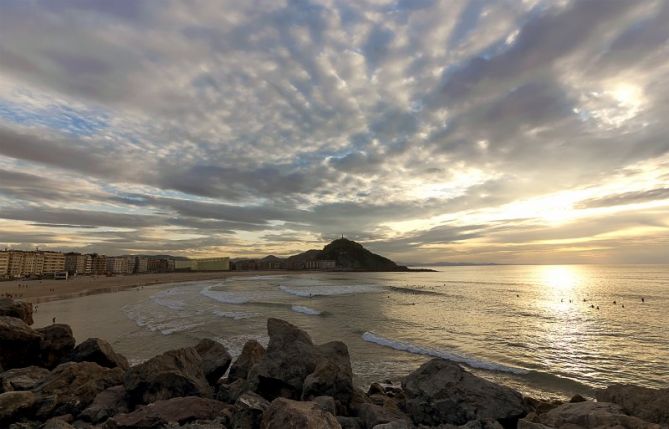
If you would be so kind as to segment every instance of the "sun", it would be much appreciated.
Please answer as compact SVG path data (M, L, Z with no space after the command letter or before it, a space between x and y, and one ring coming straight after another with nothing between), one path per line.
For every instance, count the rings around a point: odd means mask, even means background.
M552 289L559 290L569 290L577 286L580 280L580 276L577 268L572 266L546 266L540 267L540 276L542 284Z
M619 105L627 107L632 107L641 105L642 92L638 86L632 84L626 83L619 83L610 91L610 95L617 101Z

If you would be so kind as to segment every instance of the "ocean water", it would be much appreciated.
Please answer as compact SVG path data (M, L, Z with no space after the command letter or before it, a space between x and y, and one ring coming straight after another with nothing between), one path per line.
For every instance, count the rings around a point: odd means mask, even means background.
M108 339L134 363L166 350L193 344L204 336L220 341L236 356L246 341L252 338L267 344L266 320L269 316L285 319L307 330L317 343L340 339L348 344L357 383L363 387L372 381L399 380L432 356L459 362L481 376L513 386L527 394L545 397L562 397L619 382L655 387L669 387L669 265L635 265L601 266L573 265L565 266L516 266L442 267L431 273L284 273L268 276L235 277L221 280L155 286L102 295L95 295L41 304L35 319L37 325L50 323L52 317L72 325L78 339L94 336Z

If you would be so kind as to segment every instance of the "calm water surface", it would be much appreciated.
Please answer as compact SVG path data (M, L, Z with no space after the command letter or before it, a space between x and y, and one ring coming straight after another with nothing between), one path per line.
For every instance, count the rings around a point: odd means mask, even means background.
M531 395L564 396L617 382L659 387L669 387L669 265L575 266L502 266L437 268L437 273L279 273L273 276L232 278L225 280L164 285L40 304L35 326L49 324L52 318L71 324L79 341L95 335L109 340L135 363L172 348L190 345L205 337L217 339L237 355L246 340L254 338L266 344L266 318L281 317L309 331L316 343L342 339L349 347L358 384L387 379L398 380L433 355L463 363L480 375L513 386Z

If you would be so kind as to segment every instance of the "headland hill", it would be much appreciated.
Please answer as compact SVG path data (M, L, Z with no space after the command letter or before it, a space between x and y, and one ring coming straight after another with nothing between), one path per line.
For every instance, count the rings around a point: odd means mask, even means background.
M240 258L220 257L197 259L168 255L133 255L111 256L92 254L10 250L0 251L0 280L0 297L27 299L37 302L68 298L90 294L111 292L131 288L159 284L218 279L234 276L255 275L280 271L289 271L294 273L319 271L360 272L425 272L434 270L423 268L409 268L368 250L361 244L343 237L331 242L321 249L313 249L287 257L268 256L261 258ZM41 269L34 261L44 261Z

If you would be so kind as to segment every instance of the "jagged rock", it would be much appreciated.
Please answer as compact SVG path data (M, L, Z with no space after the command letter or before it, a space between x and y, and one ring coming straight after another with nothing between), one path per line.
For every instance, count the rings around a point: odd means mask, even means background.
M12 391L21 391L30 390L47 376L50 371L44 368L33 366L22 368L17 368L1 373L0 374L0 393Z
M412 425L406 421L400 420L402 421L392 421L392 422L375 425L372 429L412 429L414 425Z
M406 410L416 424L437 425L443 423L461 425L476 419L494 419L506 426L515 427L517 420L527 414L528 410L519 392L480 378L466 371L458 364L440 359L433 359L406 377L402 384L406 398Z
M268 429L301 428L308 429L342 429L337 420L332 414L325 411L317 404L311 401L300 402L284 398L278 398L273 401L268 409L263 415L261 423L261 429Z
M249 390L248 382L243 379L238 379L233 382L228 384L226 383L222 383L218 385L218 389L216 395L216 399L228 403L234 403L239 397L243 393Z
M40 344L40 361L41 365L47 368L52 369L62 362L65 357L73 351L76 342L71 329L69 325L63 324L54 324L36 330L42 337Z
M81 420L94 423L102 422L111 417L117 414L126 413L129 411L126 399L126 391L123 385L117 385L109 388L99 393L95 398L89 407L88 407L78 416Z
M525 404L527 409L536 413L537 414L541 414L545 413L558 406L563 404L563 402L558 400L551 400L537 399L530 397L524 397L523 400Z
M6 370L28 366L36 362L36 358L39 354L39 349L41 337L39 333L30 328L23 320L15 317L4 316L0 316L0 351L0 366Z
M123 371L119 368L110 369L91 362L68 362L58 366L41 382L33 388L33 392L39 396L37 407L36 416L42 419L57 415L70 414L76 416L83 410L90 405L98 394L109 387L120 384L123 376Z
M183 424L200 419L204 419L208 420L213 419L220 415L227 406L220 401L192 396L187 397L180 397L157 401L148 405L139 408L131 413L116 415L105 423L105 427L117 429L146 428L154 428L173 423Z
M318 346L314 345L308 334L290 323L277 319L270 318L267 325L270 339L266 354L251 370L248 377L251 389L268 399L283 397L294 399L310 399L317 396L327 395L336 399L338 406L346 406L351 401L353 389L350 359L346 345L340 342L332 342Z
M622 408L617 404L602 402L584 401L586 402L570 403L564 404L544 414L538 415L534 420L535 423L539 423L552 428L563 429L569 429L578 427L583 429L606 428L645 429L660 429L660 425L647 422L635 417L624 414Z
M362 421L365 427L369 429L373 428L375 426L396 421L408 421L411 419L399 410L396 405L389 401L382 406L374 404L364 404L360 407L358 416Z
M233 428L245 429L250 428L259 428L263 414L269 407L271 403L259 395L253 392L246 392L240 396L235 403L235 412L232 419L232 424Z
M212 390L207 381L201 368L202 360L200 356L194 348L184 348L166 352L128 370L124 378L124 384L132 405L149 403L170 398L186 396L200 396L208 398L212 396Z
M252 367L262 360L266 352L264 347L260 343L255 340L248 340L245 344L240 355L235 362L231 365L228 377L229 381L232 382L239 379L247 379L249 371Z
M343 429L364 429L363 424L361 420L357 417L343 416L336 416L337 420Z
M15 421L19 418L29 413L34 406L36 401L36 397L34 393L27 391L13 391L0 394L0 424L6 423L11 423Z
M27 421L23 421L14 423L9 425L7 429L40 429L42 425L42 423L41 422L31 421Z
M532 417L529 415L524 418L519 420L518 423L517 429L551 429L549 427L539 423L537 423L533 421L536 416L532 416Z
M659 389L655 389L638 386L616 384L612 385L601 391L597 392L596 397L598 401L615 403L621 406L624 412L650 422L669 425L669 388Z
M16 301L10 298L4 298L0 298L0 316L5 316L18 318L24 321L28 325L33 325L33 307L31 303Z
M124 370L129 368L128 362L126 358L120 354L115 352L112 347L107 341L97 338L90 338L76 346L68 358L69 361L78 362L94 362L104 367L113 368L118 367Z
M583 402L587 400L586 398L579 394L576 394L570 398L569 402L572 403Z
M196 351L200 354L202 361L202 369L207 380L211 385L215 385L218 380L224 375L231 363L231 356L223 345L210 339L202 339L195 347Z
M500 423L495 420L491 419L477 419L467 422L466 424L458 426L449 424L441 425L438 427L441 429L505 429Z
M54 418L49 420L48 420L41 429L74 429L74 427L65 421L59 418Z
M336 414L336 404L334 399L330 396L319 396L314 398L313 397L313 402L317 403L323 410L329 412L334 415Z
M394 385L391 383L380 383L376 382L371 384L368 390L367 395L372 395L379 394L391 397L403 396L403 391L401 386Z

